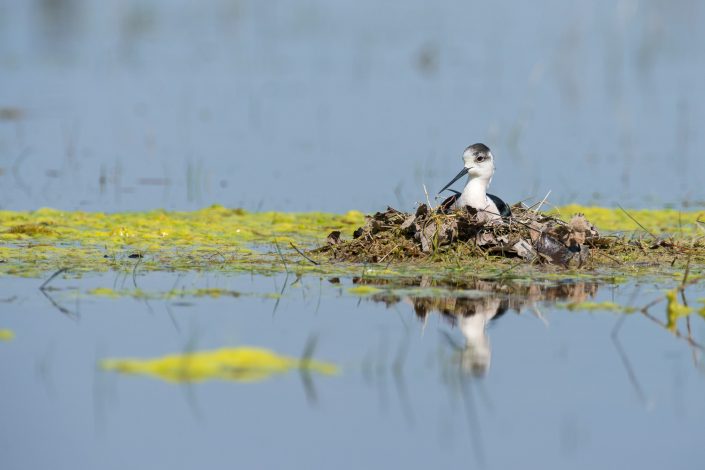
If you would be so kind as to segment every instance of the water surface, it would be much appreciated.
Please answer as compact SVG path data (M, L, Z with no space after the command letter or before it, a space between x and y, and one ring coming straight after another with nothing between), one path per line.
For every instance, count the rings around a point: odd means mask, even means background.
M2 325L15 331L15 340L0 343L5 393L0 405L5 424L2 428L3 458L15 468L148 468L209 466L347 468L394 466L465 465L475 468L505 468L528 464L548 468L587 468L635 465L644 468L695 468L705 455L700 444L705 408L705 379L699 351L658 324L665 321L665 303L650 308L651 318L639 313L568 310L565 305L589 301L641 306L663 295L653 284L600 285L593 282L564 281L509 288L481 280L430 298L427 290L393 290L362 297L348 293L353 280L341 278L340 283L306 277L295 282L292 276L266 277L152 274L136 279L141 289L153 292L206 288L241 292L241 297L151 299L109 298L86 294L96 287L130 287L130 276L107 275L55 280L49 295L70 314L63 314L37 291L38 280L6 279L2 283L17 295L3 304ZM101 371L96 364L105 357L156 357L169 353L247 345L263 347L297 357L311 338L318 339L313 357L338 364L342 372L336 376L311 375L309 384L296 370L253 383L220 380L175 384L152 378ZM695 339L704 337L702 319L693 317L691 326ZM687 291L692 301L703 293L700 288ZM477 325L487 322L487 338ZM281 298L267 298L283 291Z
M407 210L424 199L423 183L432 195L458 172L463 148L477 141L492 147L499 165L492 190L509 201L544 197L550 189L552 202L652 207L667 204L702 204L705 143L698 129L705 116L704 4L693 0L562 1L534 3L412 0L400 5L366 0L353 2L218 0L207 2L165 1L138 2L70 0L20 2L0 1L0 154L0 208L31 209L43 206L100 211L197 208L210 203L277 210L374 211L391 204Z

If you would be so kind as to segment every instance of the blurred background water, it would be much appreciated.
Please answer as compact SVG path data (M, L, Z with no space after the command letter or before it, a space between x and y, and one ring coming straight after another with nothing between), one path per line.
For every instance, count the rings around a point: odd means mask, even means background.
M184 1L0 0L0 208L31 209L41 206L106 211L156 208L187 209L214 203L256 209L341 211L353 208L371 212L390 204L407 208L424 199L423 183L434 193L459 170L464 147L479 140L491 146L499 164L492 191L511 201L551 194L551 201L646 207L703 205L704 140L698 128L705 117L705 5L695 0L659 0L498 2L409 0L405 2L244 0Z

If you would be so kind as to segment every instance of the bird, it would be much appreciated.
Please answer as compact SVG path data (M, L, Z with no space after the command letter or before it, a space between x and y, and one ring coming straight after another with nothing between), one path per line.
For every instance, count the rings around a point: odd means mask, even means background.
M505 219L511 216L511 209L503 200L487 191L495 171L494 158L489 148L485 144L477 143L467 147L463 153L464 167L453 179L440 190L439 194L448 189L451 185L464 176L468 174L468 180L462 192L452 190L455 194L449 197L442 202L440 207L445 211L452 209L458 209L469 206L484 214L488 220Z

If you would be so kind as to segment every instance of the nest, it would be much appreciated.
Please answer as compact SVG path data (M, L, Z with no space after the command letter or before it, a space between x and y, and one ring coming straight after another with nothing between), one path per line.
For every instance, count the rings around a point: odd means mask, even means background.
M332 232L327 239L327 245L317 251L327 253L333 260L375 263L424 259L439 253L453 252L457 255L470 256L480 256L495 255L521 258L528 262L548 263L563 266L582 265L589 257L591 247L599 247L610 241L601 237L595 227L581 214L576 214L567 222L527 208L521 204L512 207L512 216L508 218L487 220L487 215L469 207L448 212L430 209L426 204L421 204L414 214L402 212L390 207L386 211L367 216L365 225L355 230L351 240L342 239L339 231Z

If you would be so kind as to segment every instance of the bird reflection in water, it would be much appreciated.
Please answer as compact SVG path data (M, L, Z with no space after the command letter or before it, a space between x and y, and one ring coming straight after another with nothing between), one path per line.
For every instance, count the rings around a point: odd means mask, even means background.
M490 339L487 330L488 326L502 318L507 311L512 310L519 314L529 307L540 318L539 303L560 301L575 303L583 302L595 296L599 285L595 282L581 282L565 281L554 283L512 283L488 280L474 280L467 282L444 282L423 277L402 284L398 290L410 289L410 295L395 293L396 288L388 293L379 293L370 297L373 301L382 302L389 306L402 302L412 305L418 318L425 322L431 314L437 314L453 328L457 328L464 337L464 344L460 344L454 337L446 333L447 340L456 351L455 357L459 362L462 372L477 377L483 377L488 373L491 361ZM448 295L423 295L424 288L440 288L448 291ZM413 295L414 288L420 288L420 295ZM357 279L358 283L365 281Z

